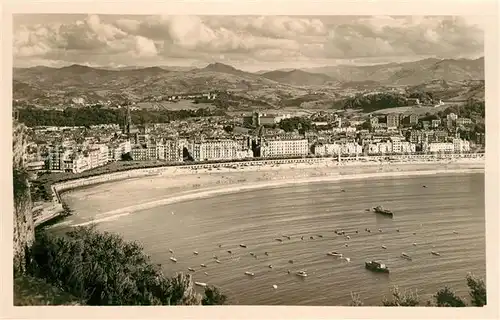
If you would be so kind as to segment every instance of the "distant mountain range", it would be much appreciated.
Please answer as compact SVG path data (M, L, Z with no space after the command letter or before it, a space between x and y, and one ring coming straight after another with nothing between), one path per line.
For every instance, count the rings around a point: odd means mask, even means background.
M222 63L212 63L203 68L175 67L164 66L152 67L127 67L111 69L89 67L76 64L60 68L53 68L40 66L29 68L14 68L13 77L13 93L15 99L28 100L36 99L40 103L63 103L82 97L86 101L95 101L111 99L127 99L133 101L139 101L145 97L212 90L229 90L254 99L262 99L272 104L280 101L310 94L314 92L322 92L322 99L332 99L338 94L347 89L362 90L398 86L415 86L440 81L444 83L477 80L484 80L484 58L474 60L460 59L427 59L413 62L384 64L368 66L348 66L344 65L327 67L303 69L279 70L253 73L244 71ZM475 86L477 92L481 91L480 87Z

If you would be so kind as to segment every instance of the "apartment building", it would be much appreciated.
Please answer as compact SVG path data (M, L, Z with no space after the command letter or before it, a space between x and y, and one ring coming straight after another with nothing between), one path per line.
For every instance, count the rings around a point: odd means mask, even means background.
M435 142L433 143L429 143L427 147L427 151L433 153L453 153L455 148L454 143L446 142L447 143Z
M400 123L400 115L396 113L392 113L387 115L386 118L387 127L390 128L398 128Z
M336 143L321 144L314 146L314 154L321 156L328 156L347 155L351 156L352 155L362 154L363 150L362 146L354 142L334 142Z
M454 140L453 138L454 152L457 153L470 152L470 145L469 141L460 139L459 138L455 138Z
M158 159L158 150L157 145L150 145L146 147L140 146L141 145L137 145L133 147L132 146L130 153L131 156L133 160L141 161L156 160Z
M237 151L241 150L240 144L237 141L226 139L222 140L204 141L196 142L192 143L189 150L191 155L195 161L229 160L237 159Z
M441 120L439 119L435 119L431 120L431 127L434 128L438 128L441 124Z
M456 123L458 126L463 125L468 125L472 124L472 120L469 118L457 118Z
M261 148L261 153L263 157L274 157L297 156L305 156L309 154L309 144L307 139L287 139L285 140L278 139L274 140L265 140Z

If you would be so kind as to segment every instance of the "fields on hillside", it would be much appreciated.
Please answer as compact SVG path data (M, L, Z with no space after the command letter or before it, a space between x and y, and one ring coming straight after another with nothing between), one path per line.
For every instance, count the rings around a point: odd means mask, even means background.
M144 109L163 109L175 111L178 110L194 110L202 108L209 108L211 109L216 107L212 104L202 103L196 104L191 101L187 100L182 100L177 102L145 102L137 103L137 107Z

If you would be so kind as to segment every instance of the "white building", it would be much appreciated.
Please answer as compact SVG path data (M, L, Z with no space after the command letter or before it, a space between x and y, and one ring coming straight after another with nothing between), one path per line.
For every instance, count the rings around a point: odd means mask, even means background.
M431 143L429 144L428 145L428 152L435 153L450 153L454 152L454 143Z
M224 160L228 160L237 159L237 151L241 150L240 145L237 141L227 139L223 140L204 141L192 143L190 151L191 155L195 161L203 161Z
M454 150L455 153L470 152L470 145L469 141L460 139L458 138L456 138L453 140Z
M275 157L298 156L307 156L309 153L309 145L307 139L288 139L284 140L269 140L264 142L261 148L261 153L262 157Z
M353 155L362 154L363 147L354 142L350 142L346 143L339 143L323 144L315 146L314 151L315 155L326 156L347 155Z

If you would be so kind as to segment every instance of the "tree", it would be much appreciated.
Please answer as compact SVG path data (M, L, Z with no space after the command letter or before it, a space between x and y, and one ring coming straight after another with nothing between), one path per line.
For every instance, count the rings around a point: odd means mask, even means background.
M364 305L362 300L361 299L359 294L352 292L351 293L351 301L349 305L352 306L362 306Z
M438 307L465 307L466 305L464 301L459 297L451 290L447 287L443 288L445 289L441 289L433 296L435 300Z
M383 305L386 306L418 306L419 304L419 299L418 295L416 291L409 291L401 292L397 286L394 286L392 290L392 297L393 297L392 301L388 300L384 298L383 301Z
M121 160L124 161L132 161L133 159L130 153L131 152L128 152L121 155Z
M471 301L472 305L477 306L482 306L486 305L487 300L486 299L486 286L484 280L478 278L473 275L474 274L469 273L466 278L467 280L467 284L469 288L469 293L471 297Z
M223 305L226 303L227 297L219 291L219 289L213 286L209 286L205 288L204 297L202 300L202 305Z

